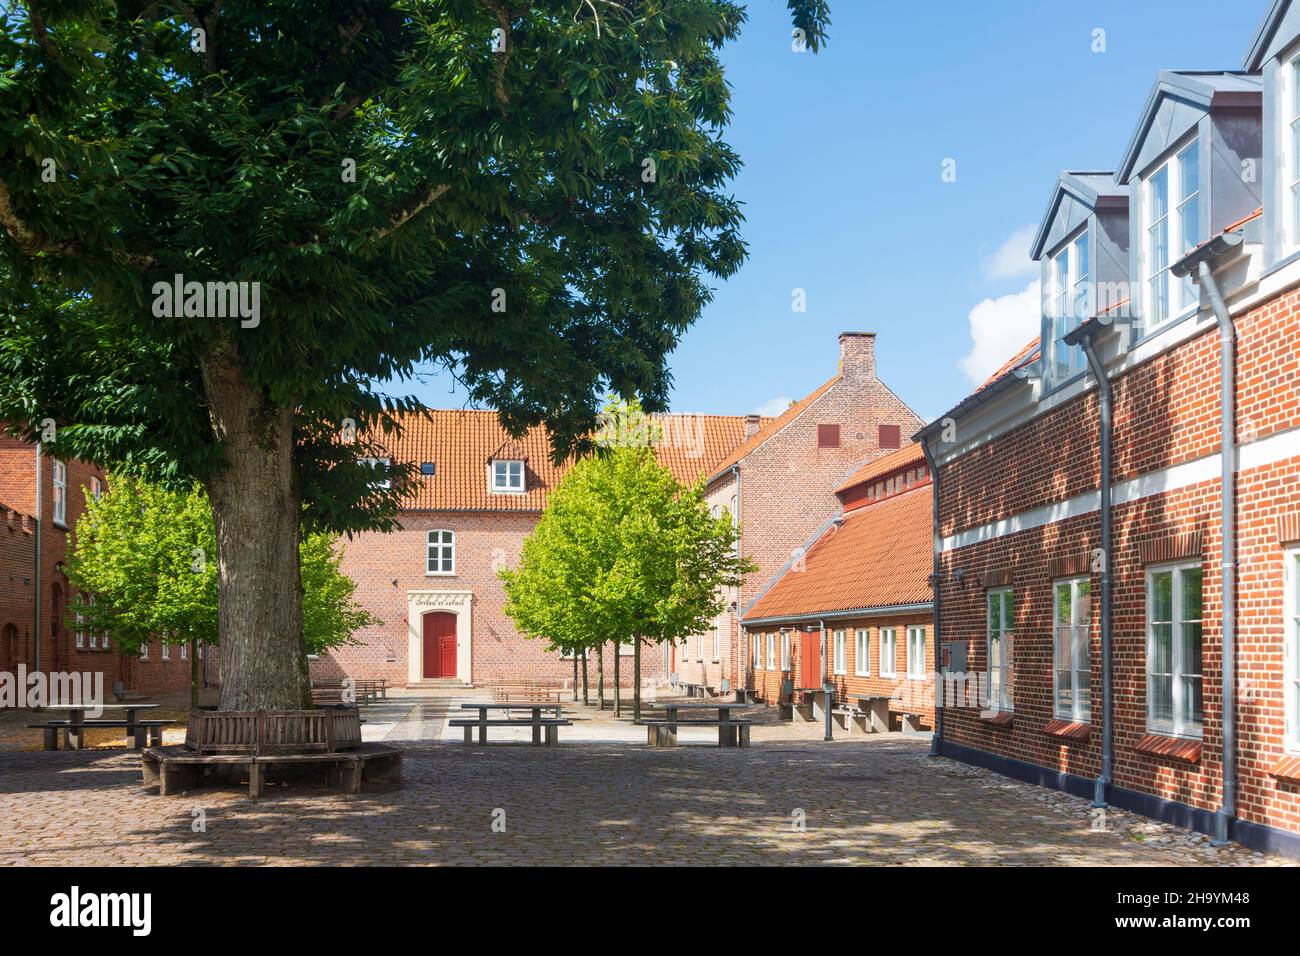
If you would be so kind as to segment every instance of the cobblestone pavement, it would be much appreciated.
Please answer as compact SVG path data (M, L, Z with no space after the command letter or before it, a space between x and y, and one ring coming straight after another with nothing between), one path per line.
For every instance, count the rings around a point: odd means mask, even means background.
M128 751L0 753L0 864L289 864L629 864L1106 865L1250 865L1282 863L1235 847L1217 850L1184 831L1112 811L1105 831L1093 831L1086 803L947 760L928 758L926 740L898 735L874 735L826 743L811 729L757 730L750 750L686 747L664 750L629 744L584 744L555 748L503 745L482 748L421 742L418 735L437 731L442 707L413 701L413 710L386 739L405 740L404 790L351 797L308 786L272 787L263 801L252 805L238 789L204 790L166 799L140 789L139 756Z

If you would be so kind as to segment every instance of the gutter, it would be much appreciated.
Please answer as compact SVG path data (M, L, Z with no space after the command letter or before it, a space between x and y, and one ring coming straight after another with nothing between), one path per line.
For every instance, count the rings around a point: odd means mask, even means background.
M1235 491L1236 454L1235 431L1235 326L1213 274L1212 263L1223 255L1241 248L1244 237L1241 232L1217 235L1171 266L1171 273L1177 276L1190 275L1207 295L1220 330L1221 394L1221 546L1222 628L1221 668L1222 684L1222 789L1221 806L1215 814L1213 841L1215 845L1227 844L1236 812L1237 775L1235 709L1235 631L1236 619L1235 596L1236 552L1235 529L1236 508Z
M1104 808L1107 804L1107 792L1113 780L1114 752L1112 652L1113 637L1112 556L1112 483L1113 389L1105 367L1096 351L1095 334L1111 325L1109 318L1095 317L1064 336L1066 344L1081 346L1098 386L1100 463L1099 468L1099 532L1101 557L1100 630L1102 666L1102 751L1100 772L1094 784L1093 808Z
M915 602L908 604L859 608L828 612L817 612L798 615L777 616L762 618L748 619L741 622L744 628L782 623L808 623L826 620L830 621L866 617L878 617L923 612L931 609L933 602Z
M940 473L937 460L927 438L923 434L918 436L931 474L932 491L932 515L933 557L931 581L933 590L932 610L933 643L937 671L942 672L942 645L940 639L941 611L941 563L942 543L940 513ZM930 756L942 755L943 727L943 680L936 680L935 727L931 742Z

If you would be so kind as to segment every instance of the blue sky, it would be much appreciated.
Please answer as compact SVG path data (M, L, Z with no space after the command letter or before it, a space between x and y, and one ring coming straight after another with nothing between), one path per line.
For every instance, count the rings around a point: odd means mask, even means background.
M747 164L733 186L745 207L750 258L739 274L718 287L717 296L669 360L674 378L673 411L736 414L776 410L810 391L835 372L839 331L875 331L880 378L927 420L942 413L1035 332L1037 305L1026 232L1038 224L1060 169L1114 169L1159 69L1238 69L1268 0L1220 0L1055 2L1007 0L890 3L832 0L831 44L820 54L793 54L784 1L749 0L750 19L739 42L725 52L736 114L727 136ZM446 377L436 377L414 390L430 406L455 408L465 401ZM806 289L807 312L791 311L794 288ZM942 163L956 160L956 183L941 182ZM1105 52L1093 53L1093 30L1105 30ZM979 342L971 336L974 309Z

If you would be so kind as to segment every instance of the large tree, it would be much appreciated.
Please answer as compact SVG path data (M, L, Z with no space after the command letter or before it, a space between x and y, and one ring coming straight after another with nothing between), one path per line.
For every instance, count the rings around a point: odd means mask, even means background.
M88 509L78 522L67 574L74 585L94 596L94 601L79 608L85 628L110 636L118 653L135 654L147 642L212 646L219 643L215 523L208 498L197 483L175 490L114 472L101 499L88 501ZM333 536L323 531L305 534L299 543L301 586L303 597L303 638L306 650L315 653L353 641L355 630L383 623L353 601L357 584L340 571L342 553ZM197 653L191 653L192 701L197 703Z
M704 498L702 483L684 487L656 459L651 447L614 447L579 461L557 486L539 523L524 543L519 568L500 571L508 599L505 610L525 636L546 640L550 648L574 652L612 644L618 677L618 647L631 644L634 649L634 717L640 718L640 661L642 648L675 641L705 630L724 606L726 590L736 587L754 566L736 552L738 529L730 514L712 515Z
M405 463L380 484L358 459L379 457L396 409L414 407L410 398L382 396L371 383L408 377L430 362L452 368L474 400L495 407L512 433L543 422L555 437L557 456L582 450L603 393L637 394L651 411L664 408L670 382L664 360L710 298L709 280L734 273L744 257L739 203L726 191L740 159L721 137L730 101L718 51L743 25L744 4L718 0L53 0L0 4L0 411L27 438L42 419L58 423L57 453L116 463L142 476L202 481L216 517L224 709L301 707L308 699L297 569L299 525L336 532L389 528L411 475ZM816 50L827 21L826 0L788 0L796 28Z

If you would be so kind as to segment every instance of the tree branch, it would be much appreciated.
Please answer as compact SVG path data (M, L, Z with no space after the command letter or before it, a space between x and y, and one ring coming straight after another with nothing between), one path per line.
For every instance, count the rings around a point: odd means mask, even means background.
M33 229L19 216L14 208L10 192L5 182L0 179L0 224L22 253L33 257L42 254L63 257L85 255L86 251L80 243L70 240L56 240ZM150 255L120 251L111 255L115 261L143 269L150 269L157 265L156 258Z
M394 215L389 225L376 230L372 236L372 240L383 239L400 228L450 190L450 185L444 184L430 189L422 198L407 208Z

